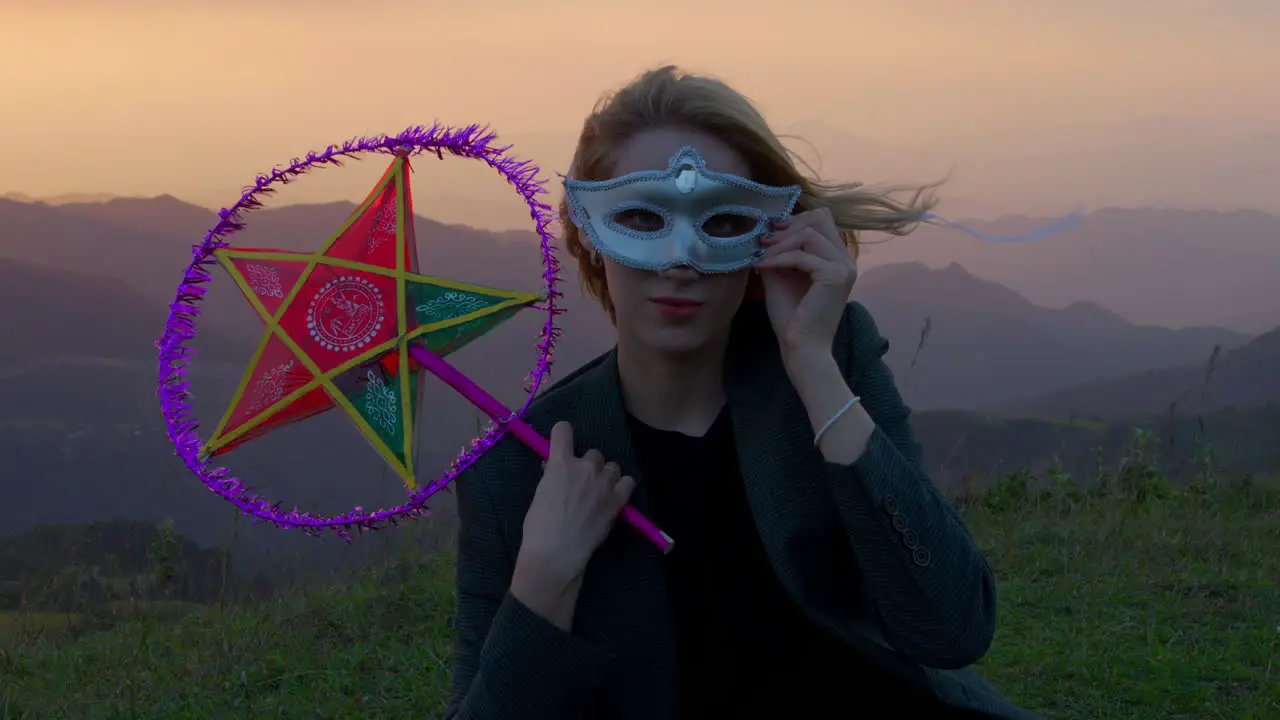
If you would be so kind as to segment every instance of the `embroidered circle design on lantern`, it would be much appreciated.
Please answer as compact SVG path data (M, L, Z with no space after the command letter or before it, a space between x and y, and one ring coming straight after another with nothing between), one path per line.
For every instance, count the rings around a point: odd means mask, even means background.
M365 348L379 335L387 319L381 291L365 278L342 276L325 284L315 295L311 301L307 312L307 329L313 340L322 347L330 351L346 353Z

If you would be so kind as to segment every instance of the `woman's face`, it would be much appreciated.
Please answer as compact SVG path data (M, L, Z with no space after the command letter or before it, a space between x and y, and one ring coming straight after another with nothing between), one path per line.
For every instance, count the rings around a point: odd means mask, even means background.
M602 256L609 293L614 306L618 333L641 345L664 353L681 354L693 353L726 336L732 321L744 297L749 277L748 268L729 274L703 275L685 265L658 272L627 268ZM716 138L694 130L679 128L655 128L636 135L617 149L614 177L645 170L666 170L670 158L683 147L693 147L704 158L709 170L749 177L747 162L732 148Z

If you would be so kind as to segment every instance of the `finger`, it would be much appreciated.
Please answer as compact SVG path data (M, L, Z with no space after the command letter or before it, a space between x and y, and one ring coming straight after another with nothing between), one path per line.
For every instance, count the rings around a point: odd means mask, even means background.
M559 421L552 428L549 440L549 457L562 461L568 461L574 457L574 433L571 424L566 421Z
M786 232L797 232L809 229L817 233L824 244L837 249L847 249L840 231L836 225L830 210L826 208L819 208L798 214L774 223L774 227L779 234Z
M622 476L614 486L612 492L616 507L614 512L621 512L622 508L627 504L635 488L635 480L630 476Z
M601 470L602 477L611 482L617 481L622 475L620 466L615 462L610 461L605 463Z
M846 250L838 249L812 228L803 228L797 231L791 231L762 241L766 248L762 257L768 257L794 250L803 250L822 257L827 260L838 262L843 261L848 254Z
M848 254L848 249L841 231L837 226L831 211L825 207L814 211L816 216L814 224L814 228L822 239L838 250Z
M830 261L826 261L811 253L800 250L793 250L762 259L756 263L756 269L769 270L783 269L800 271L812 276L830 273L834 274L835 269Z
M589 449L582 457L582 461L595 472L600 473L606 463L603 456L597 449Z

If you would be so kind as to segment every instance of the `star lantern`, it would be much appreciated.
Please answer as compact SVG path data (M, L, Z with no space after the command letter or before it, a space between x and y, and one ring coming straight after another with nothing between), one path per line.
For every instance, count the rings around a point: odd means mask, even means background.
M372 191L333 236L313 253L258 249L219 248L213 255L239 287L266 327L260 342L225 415L203 448L212 458L274 430L333 409L343 411L411 491L416 488L414 444L419 380L424 369L414 358L410 345L419 342L438 358L450 354L540 299L539 295L490 288L419 274L407 156L397 155Z

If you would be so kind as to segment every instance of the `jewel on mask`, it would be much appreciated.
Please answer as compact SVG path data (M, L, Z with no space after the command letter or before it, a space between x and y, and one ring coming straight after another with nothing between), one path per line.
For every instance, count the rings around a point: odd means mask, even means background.
M695 188L697 181L697 171L694 167L685 166L679 173L675 180L676 187L679 192L686 195L692 192Z

